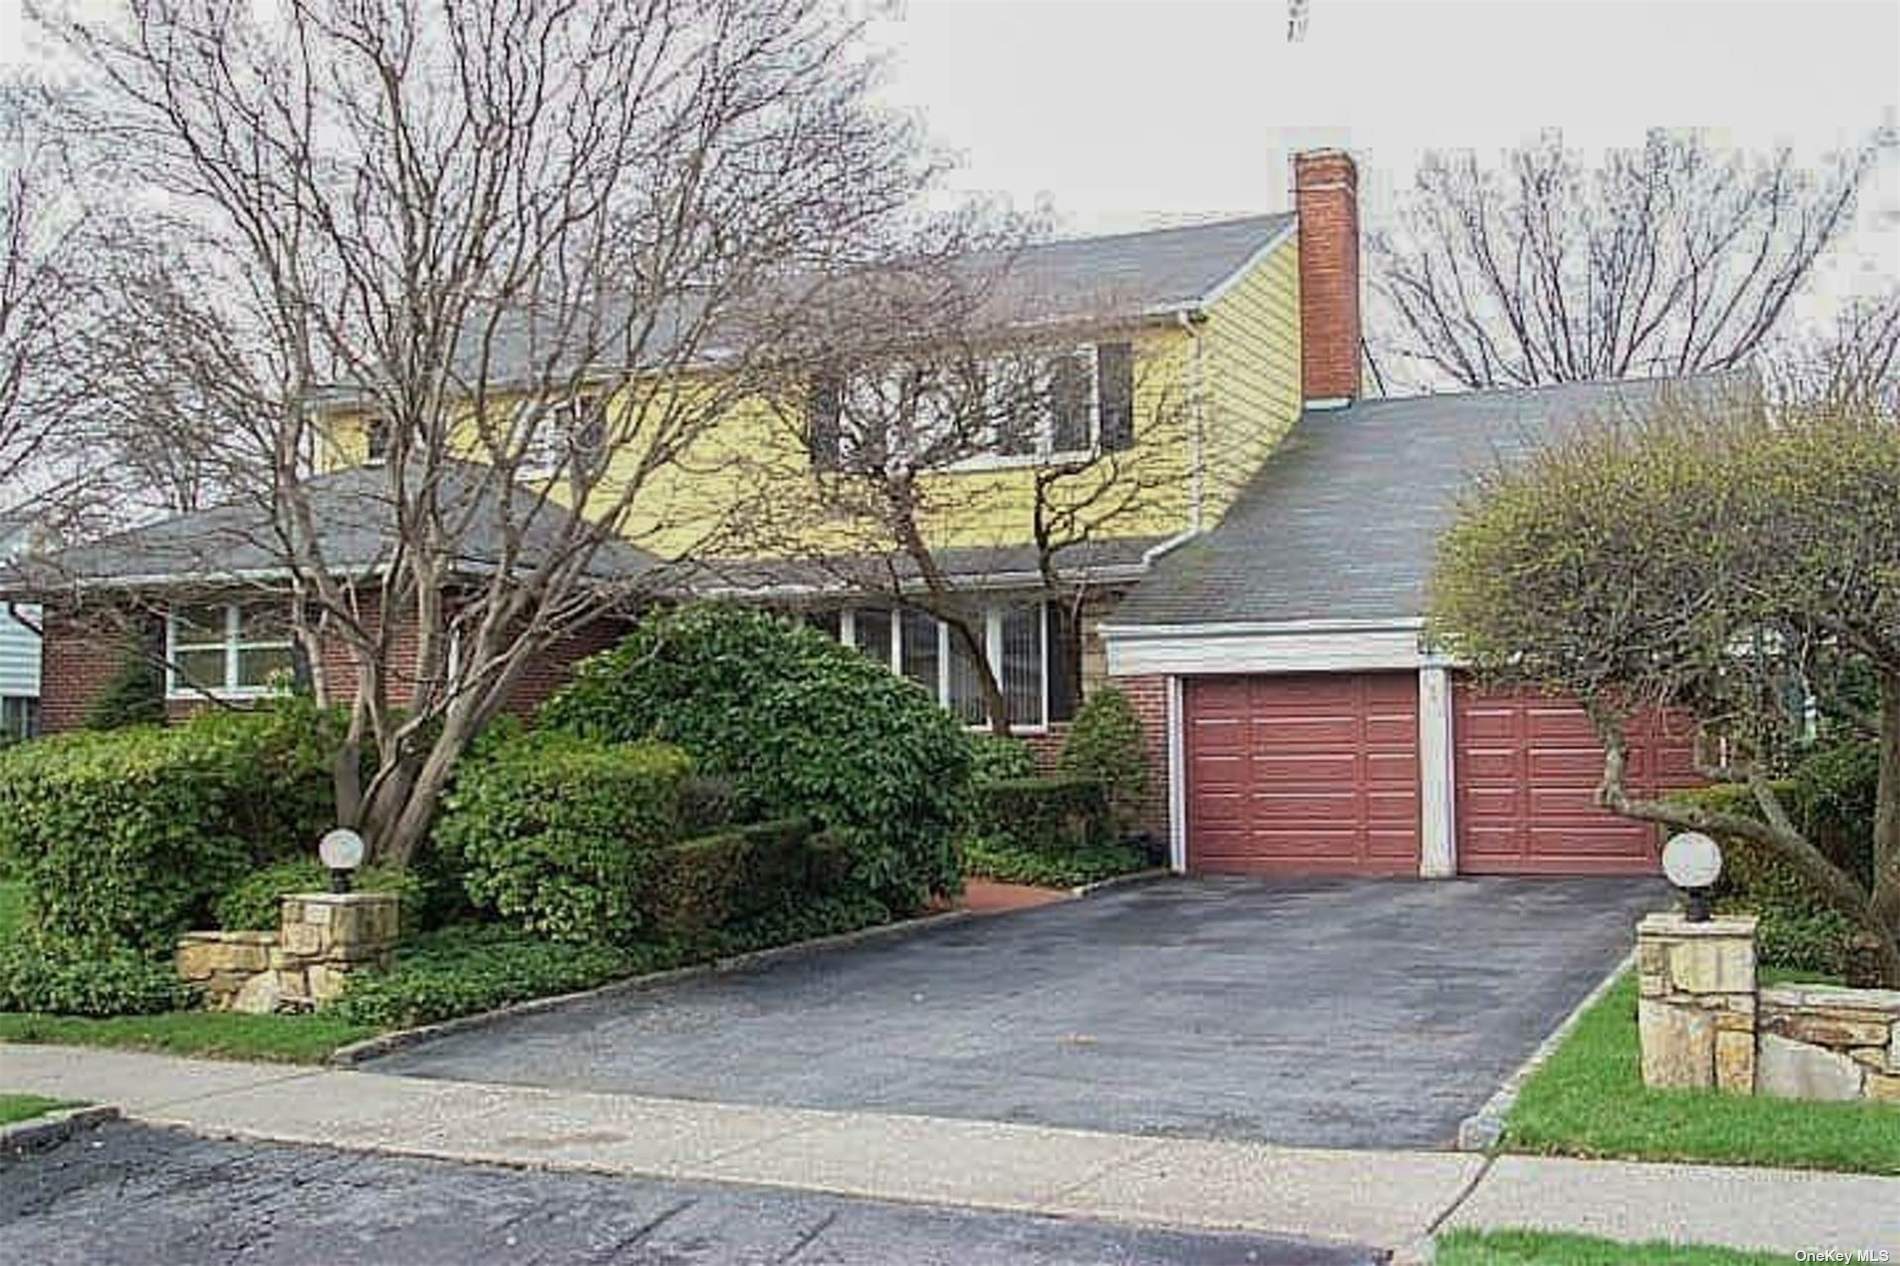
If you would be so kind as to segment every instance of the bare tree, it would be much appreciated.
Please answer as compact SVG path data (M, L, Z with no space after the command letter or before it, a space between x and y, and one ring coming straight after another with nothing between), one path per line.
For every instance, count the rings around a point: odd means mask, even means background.
M75 395L63 377L50 366L71 326L69 318L77 297L73 255L81 224L81 213L65 195L63 154L41 124L38 94L30 84L10 82L0 85L0 510L30 508L47 511L72 480L63 463L72 446L71 406Z
M1189 403L1184 387L1137 359L1132 332L1040 318L1035 280L1015 267L1034 230L1009 223L977 229L965 224L902 262L862 271L827 290L824 321L811 327L777 396L801 469L765 472L760 486L805 488L806 496L765 502L778 513L747 525L762 552L792 559L839 588L932 615L949 629L956 661L973 672L984 718L997 734L1011 732L1011 710L971 573L973 557L1028 543L1029 565L1047 595L1067 604L1071 623L1096 580L1089 560L1095 545L1128 534L1139 519L1183 515L1187 496L1180 460L1186 455ZM1113 295L1103 294L1096 306L1112 310Z
M295 636L308 650L318 694L349 706L349 737L336 759L339 819L364 828L377 855L404 862L420 847L447 779L467 745L549 647L661 584L667 566L692 553L656 485L754 384L795 306L758 300L784 291L786 276L860 257L888 243L921 179L908 130L870 109L853 26L824 0L390 0L386 3L135 0L103 19L79 9L40 16L90 68L92 99L82 134L125 184L123 231L189 260L120 296L168 347L168 374L241 428L259 530L249 544L287 578ZM387 541L371 564L335 555L327 465L361 458L373 436L375 506L346 510L383 526ZM672 540L665 559L629 558L630 546ZM237 553L227 545L203 561L212 581ZM347 670L335 673L318 648L344 646Z
M1700 133L1657 130L1640 149L1613 152L1590 171L1555 132L1505 155L1499 167L1483 167L1472 154L1428 154L1393 229L1370 237L1373 289L1387 311L1377 346L1390 358L1471 388L1712 371L1743 364L1773 334L1816 263L1851 221L1858 191L1877 160L1892 149L1892 137L1882 132L1856 152L1830 160L1822 170L1806 170L1785 150L1757 162L1715 149Z

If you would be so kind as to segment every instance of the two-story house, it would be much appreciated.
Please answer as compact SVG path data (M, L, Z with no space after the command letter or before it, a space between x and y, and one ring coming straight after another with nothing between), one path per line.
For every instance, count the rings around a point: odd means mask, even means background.
M41 669L40 608L35 604L11 604L0 602L0 741L28 738L38 733ZM0 565L44 546L37 518L30 515L0 515Z
M988 450L930 472L929 556L982 640L1015 729L1048 754L1086 694L1114 681L1144 717L1154 778L1148 821L1180 870L1412 874L1645 872L1655 867L1654 831L1604 815L1591 798L1601 759L1581 712L1563 700L1483 695L1421 642L1424 588L1436 538L1474 469L1543 435L1670 388L1647 382L1363 401L1357 170L1348 154L1326 150L1295 156L1290 212L1173 229L1039 244L1016 261L1013 283L1033 295L1037 331L1063 330L1044 411L1015 418ZM868 552L810 497L855 460L851 383L818 384L795 426L767 410L740 410L706 435L696 459L665 468L650 491L674 510L666 525L598 563L604 577L635 572L703 534L698 519L745 495L770 503L810 528L753 551L735 545L705 560L677 595L719 594L791 609L918 685L974 726L986 719L967 650L921 599L914 558L889 548ZM243 507L218 507L72 550L53 560L74 583L164 596L168 586L228 576L257 590L276 574ZM170 689L180 709L211 692L255 695L292 657L281 623L254 603L192 600L166 618ZM332 563L371 569L390 545L373 520L375 421L348 418L336 448L350 459L316 481L320 528L336 532ZM1138 472L1144 493L1052 553L1033 531L1039 476L1053 465ZM46 616L45 729L74 725L111 665L52 602ZM1691 780L1687 736L1655 734L1633 753L1634 782L1650 789ZM606 629L543 663L523 702L545 695L572 659L611 637Z

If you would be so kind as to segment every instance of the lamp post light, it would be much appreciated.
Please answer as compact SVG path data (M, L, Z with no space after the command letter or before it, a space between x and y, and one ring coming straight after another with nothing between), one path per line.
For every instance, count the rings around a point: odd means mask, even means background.
M1710 894L1722 871L1722 855L1718 843L1708 835L1698 832L1684 832L1671 837L1662 850L1662 865L1666 878L1685 895L1685 918L1690 922L1707 922L1711 916Z
M358 833L347 828L337 828L324 835L319 844L319 857L330 873L331 891L337 893L351 892L353 873L362 863L366 851L364 841Z

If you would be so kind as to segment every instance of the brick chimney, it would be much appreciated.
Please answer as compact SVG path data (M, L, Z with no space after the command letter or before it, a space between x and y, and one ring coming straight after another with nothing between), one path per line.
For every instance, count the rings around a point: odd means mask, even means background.
M1311 150L1293 155L1293 194L1298 223L1303 392L1306 402L1338 404L1359 398L1361 389L1360 249L1356 167L1351 157L1341 150Z

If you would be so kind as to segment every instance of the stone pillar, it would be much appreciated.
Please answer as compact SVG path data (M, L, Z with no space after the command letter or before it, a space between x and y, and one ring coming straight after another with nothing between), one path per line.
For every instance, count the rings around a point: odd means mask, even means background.
M1677 913L1647 915L1638 925L1637 952L1640 979L1639 1022L1642 1073L1645 1085L1658 1088L1716 1088L1729 1093L1754 1094L1756 1071L1756 919L1752 916L1716 918L1697 924Z
M327 1002L341 992L347 973L364 968L386 969L392 961L399 931L399 906L396 894L383 892L354 892L346 893L308 893L286 896L281 903L280 944L272 953L271 966L289 996L308 998L313 1005Z

